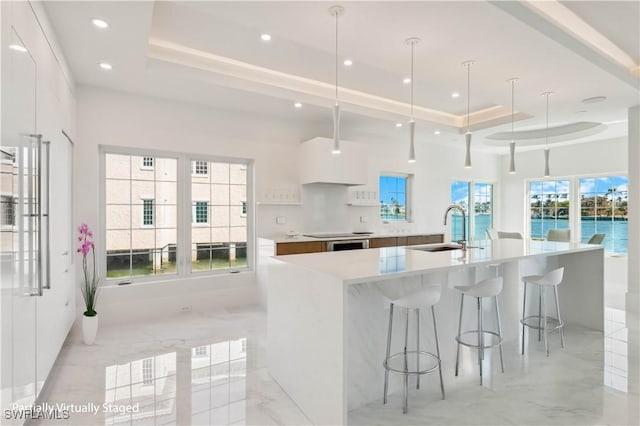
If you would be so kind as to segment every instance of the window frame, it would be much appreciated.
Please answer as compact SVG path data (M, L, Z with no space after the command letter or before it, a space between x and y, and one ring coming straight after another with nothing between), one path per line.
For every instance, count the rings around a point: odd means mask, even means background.
M405 208L405 219L383 219L381 209L382 203L380 203L380 207L377 214L378 219L384 224L413 223L413 190L415 175L411 173L389 172L382 171L378 173L377 186L378 194L381 199L382 193L380 186L380 179L383 177L387 177L402 178L406 179Z
M130 276L105 278L103 285L107 287L115 287L123 281L134 285L158 282L168 282L180 280L187 278L225 276L229 274L248 273L253 273L255 269L255 252L256 248L255 235L255 181L254 177L255 161L249 158L216 156L212 155L156 150L109 145L98 145L98 151L99 155L98 222L96 253L96 266L99 276L106 277L107 255L106 242L106 154L138 156L151 156L177 160L176 191L176 217L176 272L171 274ZM191 271L191 230L192 226L191 211L191 159L197 159L213 162L225 162L231 164L246 164L247 225L246 266L213 270Z
M497 207L498 197L498 183L489 179L475 179L455 178L450 181L449 188L449 199L450 203L454 203L451 199L451 185L455 182L463 182L467 184L469 188L468 210L473 209L473 212L466 211L468 230L467 241L472 241L471 237L475 235L475 227L476 223L475 218L475 197L476 193L475 188L475 184L484 184L491 185L491 225L493 227L497 220L498 211ZM448 236L453 237L451 231Z

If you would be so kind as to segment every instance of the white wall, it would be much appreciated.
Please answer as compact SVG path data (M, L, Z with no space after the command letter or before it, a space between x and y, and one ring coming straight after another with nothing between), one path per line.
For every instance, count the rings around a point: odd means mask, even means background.
M98 145L111 145L255 159L255 193L260 194L269 188L291 185L298 182L297 152L299 143L317 136L326 136L333 130L326 124L279 120L268 117L248 116L235 112L218 110L161 99L139 96L83 86L78 92L76 159L77 194L76 220L98 227ZM348 187L329 185L306 185L302 188L303 206L256 205L256 235L282 236L291 229L303 232L322 231L372 230L380 232L445 232L441 217L450 201L450 182L455 179L471 179L498 180L500 156L473 152L474 168L468 171L462 167L464 156L462 135L459 143L446 146L418 141L416 164L407 163L408 142L400 138L392 140L362 133L358 129L344 128L343 138L367 143L369 147L369 186L377 190L379 172L413 173L415 177L414 210L415 223L384 224L379 220L377 207L347 207ZM190 306L194 310L225 306L257 303L254 273L208 278L193 278L180 283L168 282L103 288L99 308L103 322L123 322L180 312L181 308ZM276 216L285 216L286 224L276 225ZM369 219L365 225L359 221L362 215Z

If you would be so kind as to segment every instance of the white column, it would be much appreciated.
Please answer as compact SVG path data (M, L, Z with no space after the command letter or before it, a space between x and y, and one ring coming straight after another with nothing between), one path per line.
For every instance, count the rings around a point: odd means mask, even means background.
M628 167L629 187L628 196L629 216L628 239L628 285L626 297L626 320L628 329L628 391L637 395L640 391L640 263L637 259L640 259L640 105L636 105L628 110Z

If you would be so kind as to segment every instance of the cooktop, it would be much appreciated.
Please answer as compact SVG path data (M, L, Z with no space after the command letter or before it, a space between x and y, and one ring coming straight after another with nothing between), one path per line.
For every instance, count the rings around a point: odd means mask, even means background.
M304 236L314 238L341 238L345 237L364 236L372 235L374 233L372 232L354 232L350 233L326 233L308 234L304 234Z

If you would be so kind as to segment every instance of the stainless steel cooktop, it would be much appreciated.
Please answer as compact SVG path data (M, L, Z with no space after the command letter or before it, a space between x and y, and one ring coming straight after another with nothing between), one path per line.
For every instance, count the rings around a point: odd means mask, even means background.
M354 232L350 233L327 233L307 234L303 234L304 236L314 238L340 238L349 237L364 236L368 236L373 234L373 232Z

